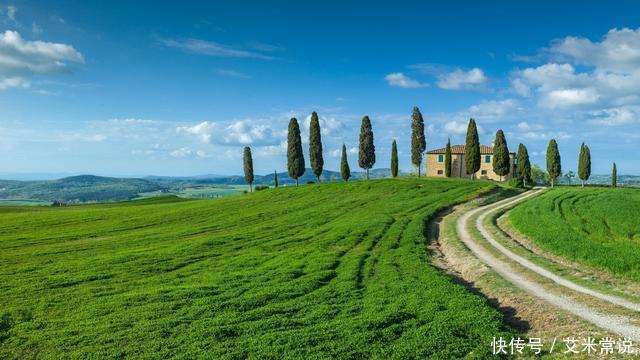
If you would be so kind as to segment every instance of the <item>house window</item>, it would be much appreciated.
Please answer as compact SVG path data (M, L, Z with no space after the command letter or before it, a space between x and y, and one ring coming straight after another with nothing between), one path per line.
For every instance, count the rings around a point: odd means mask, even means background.
M443 173L443 170L437 170L437 174L440 175L444 174Z
M481 175L487 175L487 170L481 170Z
M485 158L485 163L490 163L491 161L491 155L486 155Z
M440 154L438 156L438 162L441 163L444 161L444 155Z

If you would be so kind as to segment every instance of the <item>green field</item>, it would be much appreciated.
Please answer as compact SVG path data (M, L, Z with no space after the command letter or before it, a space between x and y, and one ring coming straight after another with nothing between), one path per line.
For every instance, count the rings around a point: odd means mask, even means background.
M327 183L277 189L217 200L188 200L176 198L153 198L131 202L73 206L64 208L12 208L1 213L0 226L0 358L69 357L119 357L302 358L455 358L463 356L490 357L492 336L508 335L500 314L482 298L467 291L431 266L425 243L425 223L436 211L497 188L486 182L402 179L347 183Z
M243 194L244 192L249 190L249 185L204 185L199 186L175 187L167 190L143 193L139 194L142 198L145 198L159 196L174 195L187 198L196 198L200 199L207 198L214 198L230 196Z
M636 280L640 280L640 189L558 187L517 206L509 213L509 219L516 228L543 249L574 260Z

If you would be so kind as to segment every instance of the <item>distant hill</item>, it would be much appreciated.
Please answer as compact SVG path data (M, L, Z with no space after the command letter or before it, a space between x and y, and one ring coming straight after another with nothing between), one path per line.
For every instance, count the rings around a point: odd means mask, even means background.
M233 175L229 176L216 176L209 177L205 176L185 177L146 177L145 179L162 183L181 181L196 184L244 185L245 181L244 176L238 175ZM273 185L274 181L274 173L264 175L254 175L254 185ZM342 179L339 172L328 170L324 170L321 179L322 182L335 181L341 181ZM382 169L372 169L370 172L370 178L382 178L390 176L390 169L380 168ZM289 177L287 172L278 172L278 178L279 184L290 185L295 184L295 180ZM311 169L307 168L304 174L298 181L302 184L317 180ZM351 171L351 180L357 180L364 179L365 173Z
M620 186L640 186L640 176L634 175L617 175L617 184ZM592 175L589 179L588 183L594 185L611 185L611 175L607 174L608 175ZM570 181L565 177L560 177L560 183L565 184L580 184L580 178L575 178Z
M128 178L114 178L89 175L80 175L54 180L28 181L0 180L0 199L27 199L49 201L60 200L68 202L80 202L125 200L135 198L139 193L163 190L162 186L154 182L142 179Z

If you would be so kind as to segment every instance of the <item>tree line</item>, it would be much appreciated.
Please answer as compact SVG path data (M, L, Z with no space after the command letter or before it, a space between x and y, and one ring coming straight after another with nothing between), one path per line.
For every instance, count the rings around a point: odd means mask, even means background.
M305 171L305 161L303 152L300 128L297 119L294 117L289 120L287 142L287 165L288 175L295 180L297 186ZM370 176L369 172L376 160L373 130L369 115L362 117L359 139L358 164L365 172L367 181ZM309 127L309 157L312 173L320 183L324 165L320 123L318 115L315 111L311 115ZM421 165L426 147L426 140L424 130L424 120L418 107L414 107L411 116L411 163L417 167L417 176L421 177ZM467 175L472 179L481 166L480 144L476 122L472 117L468 124L465 140L464 160ZM511 160L508 145L503 131L499 129L495 136L493 150L493 171L501 178L509 174L511 170ZM520 142L516 156L516 180L524 187L533 182L531 165L527 148ZM561 159L556 140L552 138L548 144L546 154L546 168L552 188L558 177L562 174ZM591 164L590 149L583 143L579 152L578 174L583 186L591 175ZM245 180L253 192L253 161L250 147L245 147L243 156ZM347 156L347 149L344 143L341 150L340 175L345 182L352 176ZM391 148L391 175L395 178L399 175L397 143L394 138ZM445 146L445 177L451 177L452 159L450 138ZM612 173L612 186L616 186L617 169L614 162ZM277 172L274 172L274 186L278 187Z

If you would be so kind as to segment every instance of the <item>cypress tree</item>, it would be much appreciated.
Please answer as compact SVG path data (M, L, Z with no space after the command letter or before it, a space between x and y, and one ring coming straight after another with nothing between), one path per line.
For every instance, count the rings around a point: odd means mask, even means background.
M288 146L287 150L288 166L288 173L291 178L295 179L297 187L299 182L299 178L305 173L305 166L302 147L299 125L296 118L291 118L288 128Z
M558 148L557 143L555 139L551 139L548 144L546 155L546 161L547 171L549 175L551 182L552 188L554 187L556 178L561 175L561 159Z
M615 161L613 164L612 173L612 182L611 184L613 188L617 187L617 169Z
M322 173L324 164L322 150L321 134L319 121L317 113L314 111L311 116L310 124L309 143L309 154L311 166L313 172L319 183L320 181L320 177Z
M590 150L588 146L582 143L580 150L578 165L578 175L582 183L582 187L584 187L585 183L589 178L591 173L591 167Z
M391 174L394 179L398 176L398 161L397 144L395 138L392 143L391 164Z
M361 127L359 142L359 166L366 170L366 179L369 180L369 171L375 163L375 149L372 128L370 120L368 116L364 116L362 120Z
M527 182L531 182L531 166L528 153L526 146L520 143L518 147L517 160L517 175L518 179L523 185L525 187L527 186Z
M418 168L418 177L420 177L421 169L422 157L426 147L426 143L424 131L424 123L423 118L420 111L418 107L414 107L412 113L412 122L411 126L412 130L411 142L412 164Z
M346 146L343 143L342 149L341 164L340 168L341 176L345 182L349 180L350 176L350 169L347 158Z
M278 178L277 171L274 170L274 187L277 188L278 188Z
M474 119L470 119L466 135L465 150L465 165L467 174L469 174L471 179L474 179L473 175L480 169L480 163L481 159L479 139L476 124Z
M502 181L502 177L508 174L510 170L510 156L506 140L504 134L502 130L498 130L494 141L493 156L493 169L496 174L500 176L500 181Z
M452 165L452 159L451 148L450 139L448 139L445 150L445 176L447 177L451 177Z
M253 165L252 156L250 147L244 147L243 161L244 167L244 175L246 183L248 183L250 187L250 192L252 192L252 184L254 180Z

